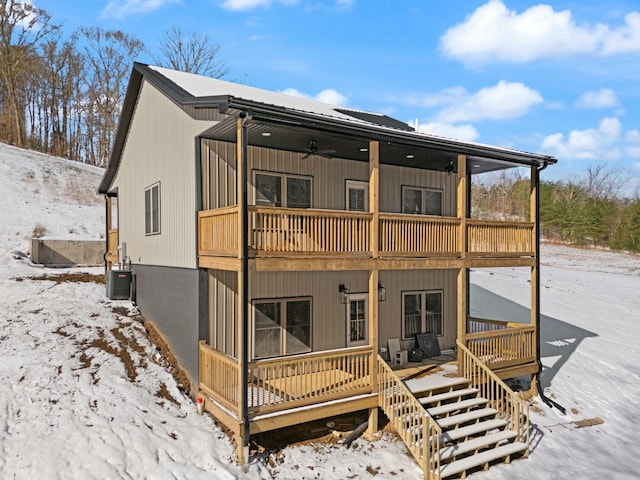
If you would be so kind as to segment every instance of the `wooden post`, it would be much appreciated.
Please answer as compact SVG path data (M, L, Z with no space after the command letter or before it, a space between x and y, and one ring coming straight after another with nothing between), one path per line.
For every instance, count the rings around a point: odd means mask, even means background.
M238 464L245 464L248 459L248 434L249 430L248 419L247 391L248 385L247 377L248 373L248 335L246 318L248 314L247 310L247 277L248 271L243 267L246 262L247 232L247 187L246 182L247 174L246 170L247 164L245 116L240 115L237 119L237 143L236 162L238 219L237 226L238 250L237 254L240 261L240 267L238 271L237 294L237 349L236 356L238 360L238 389L239 409L238 414L241 424L239 430L241 437L237 439L236 450Z
M467 303L468 275L466 267L464 263L468 247L467 228L466 221L468 208L467 169L467 159L466 155L458 155L457 200L457 216L460 221L460 244L459 246L463 262L457 276L457 339L466 346L467 320ZM461 370L462 352L458 350L458 369Z
M369 207L372 214L371 236L370 240L371 244L370 246L373 258L378 258L379 254L379 215L380 211L379 204L379 141L370 141L369 146L369 165L370 169L369 186Z
M530 222L534 223L533 238L533 251L535 260L534 265L531 269L531 314L530 318L531 324L535 329L535 337L537 338L538 331L539 305L539 293L538 276L539 261L538 240L539 232L537 228L538 224L536 215L538 210L537 205L538 191L538 171L536 166L531 166L530 193ZM540 372L531 375L531 385L530 389L532 394L538 395L537 388L537 376ZM535 352L537 359L539 352ZM536 342L535 349L539 347Z
M371 235L370 237L372 256L376 260L379 256L379 145L379 141L369 141L369 164L370 168L369 187L369 207L372 214ZM378 350L378 295L379 273L377 263L374 268L369 274L369 300L368 304L369 332L369 340L372 350L370 367L372 388L376 389L378 382L377 360ZM368 427L366 433L367 438L373 439L373 434L378 431L378 407L369 409Z

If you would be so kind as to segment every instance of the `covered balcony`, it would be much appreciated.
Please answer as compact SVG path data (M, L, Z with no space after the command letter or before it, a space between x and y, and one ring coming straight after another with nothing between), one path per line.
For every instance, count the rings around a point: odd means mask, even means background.
M457 259L464 256L472 258L531 257L535 254L534 224L530 222L513 222L485 221L436 216L380 213L377 225L377 253L379 257L445 257ZM357 212L334 210L296 209L276 207L248 206L249 226L248 249L250 257L320 257L333 256L374 258L374 214L367 212ZM239 248L238 237L238 206L233 206L198 212L200 266L207 266L207 257L237 257Z

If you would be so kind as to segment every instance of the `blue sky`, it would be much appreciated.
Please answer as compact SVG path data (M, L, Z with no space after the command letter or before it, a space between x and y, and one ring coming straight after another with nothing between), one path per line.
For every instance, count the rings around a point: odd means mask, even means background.
M137 60L153 64L151 56L165 30L176 24L184 31L207 33L220 48L233 77L260 88L303 95L355 108L383 112L436 134L558 156L559 164L545 171L543 179L571 179L593 164L624 170L630 179L627 192L640 188L640 3L636 0L545 0L541 2L518 0L67 0L32 0L35 5L51 13L55 22L63 22L68 33L83 25L122 30L141 39L149 50Z

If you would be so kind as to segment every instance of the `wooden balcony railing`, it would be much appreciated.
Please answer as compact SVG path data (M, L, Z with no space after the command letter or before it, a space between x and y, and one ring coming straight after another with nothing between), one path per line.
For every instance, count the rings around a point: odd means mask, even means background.
M458 374L470 381L472 387L479 389L481 397L489 399L490 406L499 411L498 415L508 422L508 428L517 433L516 441L529 445L529 408L526 402L522 399L510 388L486 365L482 362L480 358L458 341L457 346L463 356L458 368Z
M249 248L254 256L323 255L358 255L371 256L372 214L367 212L283 208L277 207L249 206ZM379 218L379 252L381 256L416 257L440 256L461 257L462 220L458 218L400 214L380 213ZM533 256L535 247L534 224L523 222L507 222L466 219L467 239L467 257L492 257ZM238 206L223 208L199 212L199 256L237 256L239 247L238 236Z
M466 346L473 354L480 359L492 370L531 363L536 361L535 350L535 327L530 325L493 321L485 321L478 319L471 319L470 324L479 328L474 328L475 332L466 335ZM486 325L487 329L480 329L480 325Z
M471 256L485 256L489 255L506 256L514 255L521 256L533 256L535 244L534 233L534 224L527 222L514 222L486 221L466 219L468 248L467 246L467 254Z
M380 255L412 256L439 255L460 255L459 233L461 224L460 219L447 217L420 216L403 214L386 214L380 214Z
M108 263L115 263L119 262L118 241L118 229L111 229L108 231L107 248L107 254L106 259Z
M344 350L312 353L250 362L248 366L248 401L249 411L252 416L268 412L273 412L373 392L374 387L370 369L373 352L370 347L358 347ZM233 412L239 412L239 370L237 360L213 349L201 341L199 348L200 355L199 380L200 389Z
M371 252L370 239L372 214L357 212L283 208L271 207L249 206L250 224L250 241L249 248L261 254L277 253L349 254L366 254Z
M286 357L254 361L249 364L250 393L249 408L251 413L259 414L303 406L373 392L373 383L370 369L373 350L369 346L342 350L310 353Z
M237 256L239 247L238 238L238 206L232 206L223 208L198 212L199 234L199 254L211 256Z
M239 383L239 372L237 360L213 349L207 345L204 340L199 342L199 386L201 390L234 412L239 412L239 407L238 389Z

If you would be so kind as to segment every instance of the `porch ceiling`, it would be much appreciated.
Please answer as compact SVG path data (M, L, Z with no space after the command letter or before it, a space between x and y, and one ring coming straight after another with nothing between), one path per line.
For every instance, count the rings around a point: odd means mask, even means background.
M248 145L308 154L308 146L313 142L317 147L319 155L333 158L369 162L369 137L343 134L296 125L286 125L253 119L247 123ZM441 171L445 171L450 162L453 166L452 174L457 172L457 152L428 147L423 145L380 140L380 163L385 164ZM522 166L518 163L467 155L467 171L476 174ZM236 139L236 119L232 116L200 134L205 138L235 143ZM312 162L313 154L306 158Z

